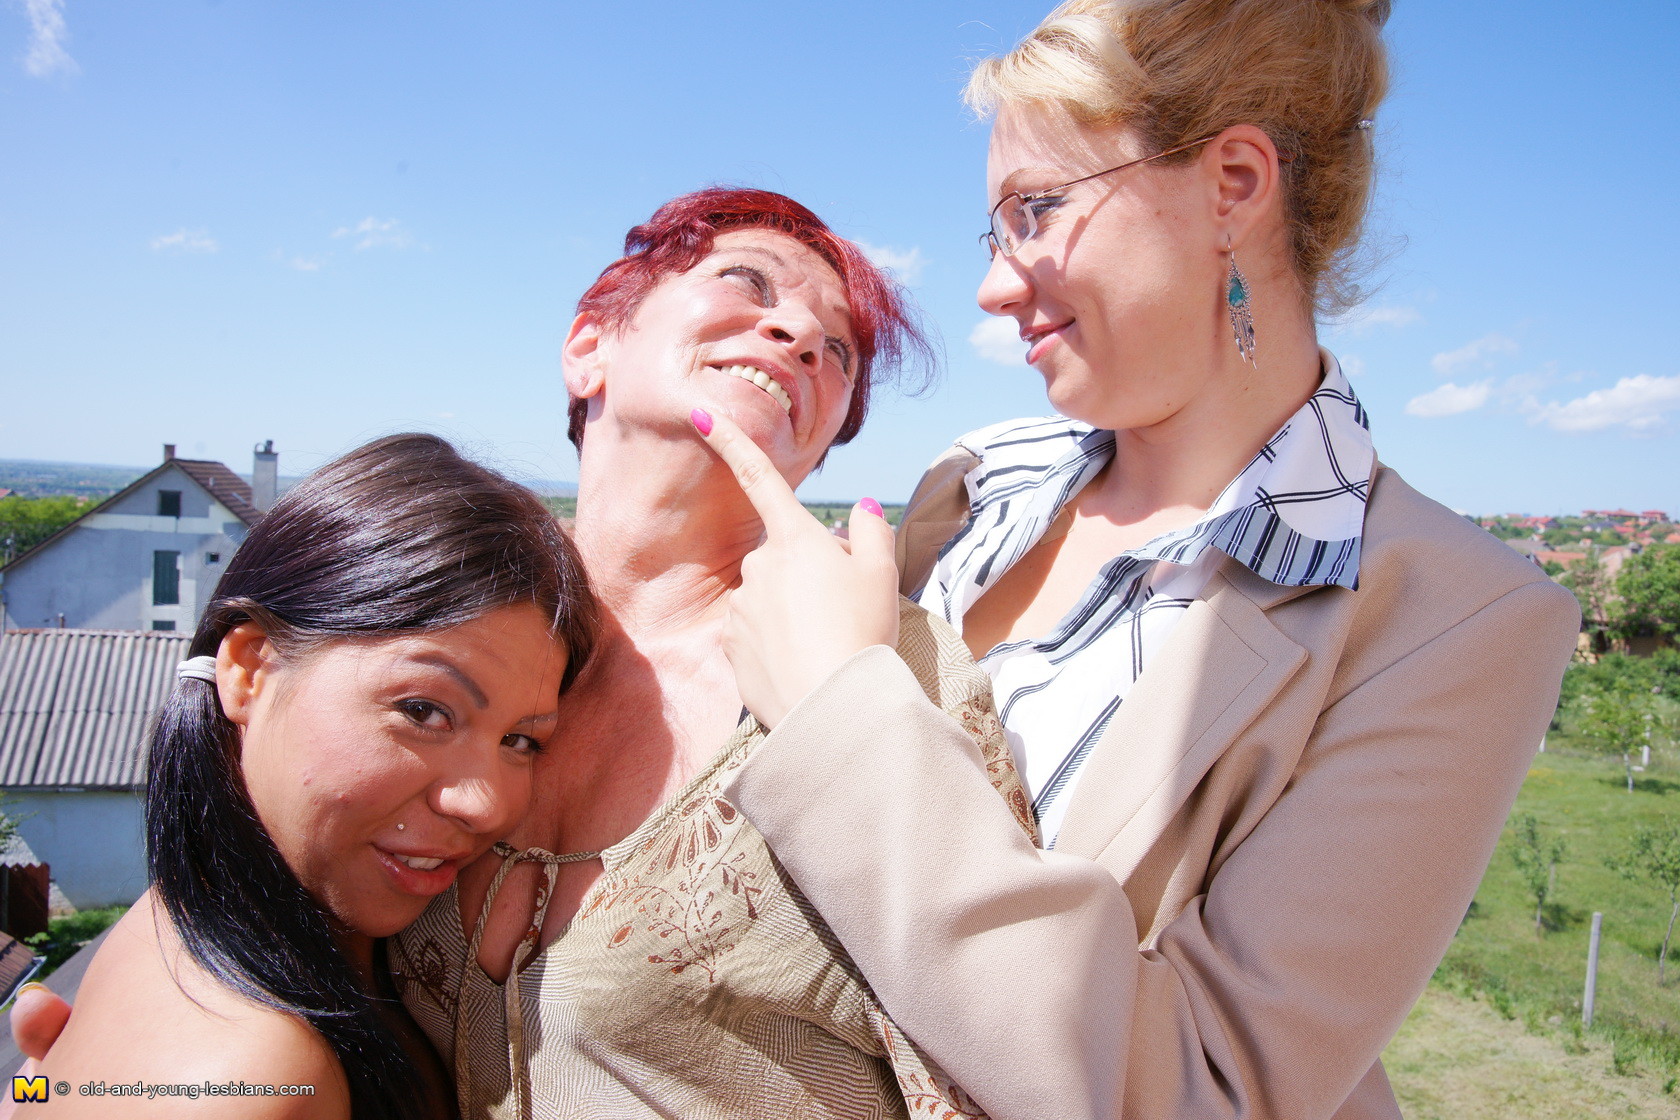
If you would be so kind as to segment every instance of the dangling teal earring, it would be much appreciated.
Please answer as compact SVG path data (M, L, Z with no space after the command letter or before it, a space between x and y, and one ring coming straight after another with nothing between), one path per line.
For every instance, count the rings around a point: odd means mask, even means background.
M1234 249L1228 236L1227 251L1230 257L1227 279L1226 301L1237 347L1243 359L1255 365L1255 335L1249 286L1235 259Z

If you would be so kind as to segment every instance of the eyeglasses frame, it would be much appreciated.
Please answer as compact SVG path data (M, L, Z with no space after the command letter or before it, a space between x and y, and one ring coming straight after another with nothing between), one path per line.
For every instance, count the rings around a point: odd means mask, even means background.
M1012 199L1018 199L1023 205L1055 196L1073 186L1107 175L1185 151L1217 138L1221 133L1214 133L1167 149L1149 156L1136 159L1065 182L1059 185L1030 193L1012 192L999 200L989 212L989 228L979 239L982 244L990 246L989 255L994 258L999 252L1009 257L1038 234L1037 219L1030 209L1025 210L1030 228L1014 249L1006 250L997 234L997 216L1000 209ZM1290 162L1293 155L1279 152L1279 162Z

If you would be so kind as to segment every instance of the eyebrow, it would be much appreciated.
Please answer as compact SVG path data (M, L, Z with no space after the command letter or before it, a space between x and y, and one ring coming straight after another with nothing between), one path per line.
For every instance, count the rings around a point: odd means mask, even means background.
M1000 193L994 203L1014 193L1032 193L1023 190L1017 185L1020 180L1028 177L1041 175L1046 177L1053 178L1064 173L1056 169L1044 167L1022 167L1014 170L1000 182Z
M751 245L742 245L740 246L727 246L719 248L714 248L714 254L724 254L733 252L748 253L764 257L780 265L785 266L787 262L780 256L771 250Z
M435 655L425 654L418 654L413 657L416 662L434 667L443 671L455 679L470 696L480 709L489 708L489 700L481 688L464 672L446 659Z

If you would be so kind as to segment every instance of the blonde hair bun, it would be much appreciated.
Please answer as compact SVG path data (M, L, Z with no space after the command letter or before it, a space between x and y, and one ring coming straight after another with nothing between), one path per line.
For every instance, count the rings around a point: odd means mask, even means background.
M1373 25L1379 28L1383 27L1391 14L1393 0L1317 0L1317 2L1326 2L1343 11L1364 17Z

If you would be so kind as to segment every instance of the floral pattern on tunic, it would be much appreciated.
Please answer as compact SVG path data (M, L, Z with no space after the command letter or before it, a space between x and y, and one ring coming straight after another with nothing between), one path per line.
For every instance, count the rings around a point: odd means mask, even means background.
M745 763L765 733L749 717L707 769L628 837L601 853L604 872L562 934L525 963L510 991L486 977L469 954L454 890L440 897L392 948L393 969L404 976L403 1000L453 1068L461 1070L464 1117L683 1117L688 1120L802 1117L814 1120L983 1120L983 1114L887 1017L831 931L778 864L761 835L720 791L725 775ZM902 607L900 652L930 696L968 729L993 781L1029 834L1033 824L989 695L989 681L950 628L907 601ZM456 1062L456 1037L465 1050Z

